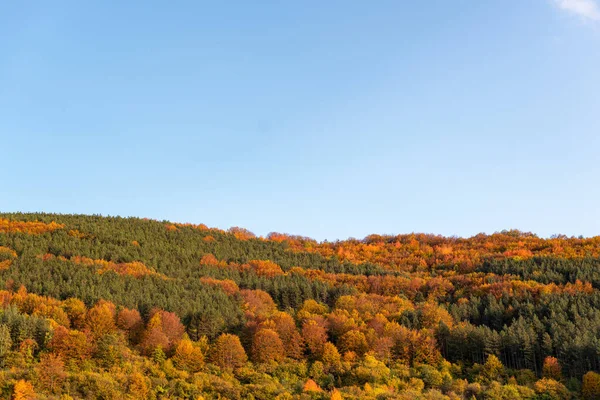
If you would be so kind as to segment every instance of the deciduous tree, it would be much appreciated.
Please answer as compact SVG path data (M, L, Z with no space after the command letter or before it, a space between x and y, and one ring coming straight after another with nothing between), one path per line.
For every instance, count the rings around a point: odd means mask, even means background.
M256 333L253 338L251 352L252 360L259 363L278 362L284 358L285 354L284 346L279 336L276 331L266 328L268 329L259 329Z
M230 334L222 334L213 345L211 349L211 361L215 364L222 368L231 369L236 369L242 367L247 361L247 356L245 351L241 344L238 336Z

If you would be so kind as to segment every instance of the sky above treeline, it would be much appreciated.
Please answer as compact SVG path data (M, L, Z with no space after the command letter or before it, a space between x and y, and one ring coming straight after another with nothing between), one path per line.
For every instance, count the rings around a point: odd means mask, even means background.
M41 4L6 2L0 5L0 137L2 145L0 211L39 211L149 217L226 228L240 225L262 236L274 231L331 240L368 235L424 232L464 236L515 228L545 236L556 234L594 236L600 234L600 1L592 0L372 2L356 1L246 2L58 1Z

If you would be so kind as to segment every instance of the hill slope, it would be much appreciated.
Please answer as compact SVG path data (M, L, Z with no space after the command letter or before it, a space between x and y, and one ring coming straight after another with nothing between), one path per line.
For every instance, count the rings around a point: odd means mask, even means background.
M560 398L581 392L600 391L600 375L587 372L600 369L600 237L542 239L516 230L464 239L418 234L391 236L372 235L364 239L322 244L307 238L276 234L262 239L239 227L224 231L207 227L131 218L40 214L0 214L0 277L6 289L0 293L0 361L5 371L0 376L2 399L20 391L35 391L38 398L58 398L66 392L73 398L117 398L126 394L134 398L266 398L441 398L530 398L547 395Z

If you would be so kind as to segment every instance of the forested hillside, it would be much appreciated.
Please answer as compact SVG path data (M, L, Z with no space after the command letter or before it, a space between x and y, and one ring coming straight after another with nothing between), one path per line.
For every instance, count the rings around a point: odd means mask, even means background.
M263 239L240 227L224 231L204 226L133 218L40 214L0 214L0 365L0 399L514 399L600 399L600 249L600 237L543 239L529 233L513 231L463 238L418 234L379 236L329 243L274 232Z

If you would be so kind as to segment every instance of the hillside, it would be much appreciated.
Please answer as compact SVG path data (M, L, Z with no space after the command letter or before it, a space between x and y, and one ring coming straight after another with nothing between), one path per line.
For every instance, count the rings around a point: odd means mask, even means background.
M328 243L274 232L264 239L238 227L225 231L205 226L132 218L71 215L0 213L0 302L0 398L79 399L239 399L243 398L266 399L554 399L600 398L600 334L600 237L543 239L529 233L513 231L463 238L418 234L391 236L370 235L364 239Z

